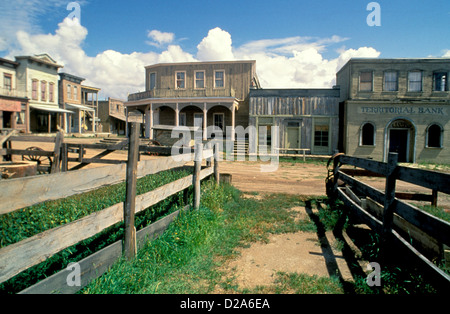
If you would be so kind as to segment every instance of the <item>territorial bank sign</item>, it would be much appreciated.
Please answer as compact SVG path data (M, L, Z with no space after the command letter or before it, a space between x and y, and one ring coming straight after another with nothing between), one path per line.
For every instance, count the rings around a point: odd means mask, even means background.
M408 115L417 114L420 115L432 115L445 116L447 115L446 108L442 106L385 106L379 105L381 106L362 106L358 107L358 112L366 114L385 114Z

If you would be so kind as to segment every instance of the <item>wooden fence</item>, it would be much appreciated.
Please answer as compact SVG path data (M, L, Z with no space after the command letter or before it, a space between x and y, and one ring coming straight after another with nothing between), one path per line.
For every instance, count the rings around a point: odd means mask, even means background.
M81 286L68 286L66 279L70 271L66 269L26 289L21 293L74 293L105 272L122 255L132 258L144 240L154 238L163 232L179 213L179 210L135 233L134 225L134 214L140 212L177 193L194 185L194 208L198 208L200 201L200 180L214 174L217 184L219 181L218 158L214 158L214 163L210 160L214 157L212 148L203 150L202 144L196 145L195 154L187 154L176 157L167 157L137 162L137 133L133 127L130 137L130 146L127 164L122 164L53 174L0 181L0 190L2 202L0 202L0 215L16 211L22 208L46 201L59 199L93 190L126 180L127 191L126 201L112 206L72 222L36 235L0 249L0 284L25 270L44 261L58 252L93 236L113 225L125 221L124 245L119 241L78 262L82 271L81 278ZM183 166L190 160L194 160L194 174L180 179L141 195L136 195L136 178ZM205 158L208 165L201 170L201 163Z
M387 163L347 156L340 154L334 156L332 179L327 182L327 192L332 198L336 198L344 202L346 208L350 209L350 213L360 221L367 225L382 237L382 254L387 254L388 250L394 246L399 248L421 267L425 273L431 276L438 285L450 288L450 276L440 269L430 260L434 257L443 258L443 245L450 246L450 223L436 217L396 197L396 181L400 180L431 189L435 195L439 192L450 194L450 175L442 173L400 166L397 163L398 154L390 153ZM347 174L341 169L341 165L350 165L368 170L374 173L386 177L385 191L383 192L372 187Z

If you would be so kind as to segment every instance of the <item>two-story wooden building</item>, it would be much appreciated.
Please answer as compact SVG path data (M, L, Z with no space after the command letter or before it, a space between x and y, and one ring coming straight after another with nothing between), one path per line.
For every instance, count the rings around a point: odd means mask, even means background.
M259 87L259 82L256 73L256 61L223 61L219 62L196 62L161 64L146 66L146 91L129 95L128 100L125 104L128 111L138 108L145 116L145 133L147 138L159 140L170 138L170 133L174 127L187 126L192 132L201 130L202 139L206 140L212 136L213 132L208 132L208 126L222 129L224 137L234 140L235 136L234 130L237 125L247 128L249 112L249 93L251 85Z
M379 160L386 161L389 152L398 152L400 161L405 162L432 161L437 162L448 162L450 158L450 95L448 78L450 73L450 58L426 58L424 59L352 59L337 72L337 83L341 88L340 103L340 150L349 155L367 157Z
M18 65L16 69L17 77L17 89L23 93L29 100L29 104L30 112L29 114L30 132L56 132L60 122L60 114L65 113L73 113L65 109L59 108L58 83L59 78L58 71L63 66L59 64L47 54L31 56L19 56L15 57L16 61Z
M15 129L21 132L28 133L30 129L29 120L29 112L28 99L25 92L17 88L17 75L16 70L20 63L10 60L0 58L0 128Z

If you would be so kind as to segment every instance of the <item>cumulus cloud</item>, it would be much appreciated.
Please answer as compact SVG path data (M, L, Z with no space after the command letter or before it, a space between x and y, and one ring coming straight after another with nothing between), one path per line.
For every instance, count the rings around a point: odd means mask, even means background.
M16 35L16 46L8 46L9 52L7 58L14 59L14 56L47 53L65 67L61 71L86 78L84 84L101 88L100 97L110 97L126 99L127 94L145 90L145 66L158 63L206 61L256 60L258 77L263 88L313 88L330 87L334 84L336 72L352 57L378 57L381 53L371 47L363 47L355 49L335 49L335 58L324 58L324 52L329 52L333 46L348 40L338 36L328 38L294 37L259 40L249 42L239 47L233 47L231 34L219 28L211 29L197 47L196 56L185 51L178 45L172 44L176 35L155 30L147 32L153 44L164 50L159 52L135 52L127 54L112 50L106 50L94 56L88 56L83 49L84 42L88 35L88 30L75 19L66 18L58 26L54 34L33 34L24 30L18 31ZM5 45L4 41L0 41L0 45Z
M231 35L227 32L223 30L218 27L210 30L207 35L200 43L197 47L198 51L197 54L197 58L200 60L205 61L228 60L226 61L234 60L232 49L232 42Z
M152 41L148 41L147 43L153 46L160 47L164 45L172 43L174 40L175 36L173 33L163 32L162 32L158 30L150 30L147 35Z

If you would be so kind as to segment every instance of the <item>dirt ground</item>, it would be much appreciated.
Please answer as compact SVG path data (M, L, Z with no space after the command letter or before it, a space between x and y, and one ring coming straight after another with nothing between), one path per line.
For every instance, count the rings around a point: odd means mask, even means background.
M257 286L271 285L277 271L303 273L311 275L328 276L339 273L344 280L351 280L351 274L340 251L336 247L336 241L330 231L321 240L316 233L298 232L298 233L275 235L270 235L268 243L254 243L248 248L240 249L240 255L225 267L228 275L234 277L240 288L253 288ZM222 161L220 165L220 173L230 174L233 185L243 192L245 196L263 198L265 193L279 193L315 196L325 195L325 181L328 173L325 162L304 163L284 162L279 164L277 170L272 172L261 172L261 162L240 162ZM430 190L399 181L396 188L400 191L413 191L431 194ZM13 148L23 149L29 146L38 146L46 150L53 150L53 144L15 142ZM384 187L384 179L366 177L364 181L383 191ZM100 140L95 138L66 138L65 142L76 143L94 143ZM117 151L104 158L127 160L127 151ZM439 204L450 210L450 201L448 195L439 195ZM305 208L301 207L291 208L298 213L299 219L307 214ZM87 158L93 156L102 151L88 150ZM91 167L106 166L101 164L91 164L85 168ZM148 159L159 158L153 156L142 156L141 159ZM78 163L70 163L69 168L76 165Z

